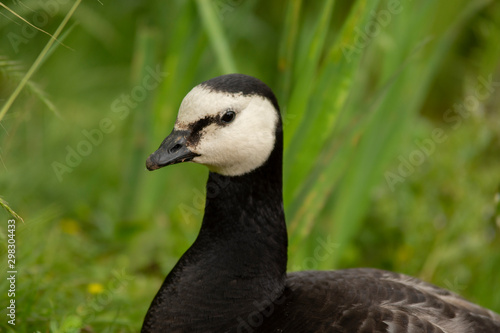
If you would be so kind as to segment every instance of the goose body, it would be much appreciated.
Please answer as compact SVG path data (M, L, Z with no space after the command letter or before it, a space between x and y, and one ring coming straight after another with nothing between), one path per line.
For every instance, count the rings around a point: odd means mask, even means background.
M350 269L334 271L310 271L286 273L287 257L287 236L282 197L282 125L277 100L269 87L256 78L239 74L228 74L206 81L195 87L183 100L173 131L147 160L147 169L152 170L172 164L189 161L206 165L209 169L205 213L198 237L168 275L149 308L141 332L337 332L424 333L429 332L452 333L500 333L500 316L476 305L448 291L405 275L373 269Z

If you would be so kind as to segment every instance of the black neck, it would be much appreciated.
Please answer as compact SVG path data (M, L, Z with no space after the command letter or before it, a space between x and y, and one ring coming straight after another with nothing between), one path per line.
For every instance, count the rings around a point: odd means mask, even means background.
M150 307L143 328L143 332L151 332L157 329L174 330L178 328L202 327L208 332L217 328L235 325L227 318L244 318L259 308L258 304L264 304L275 301L282 293L285 287L287 256L287 236L282 197L282 137L280 124L274 149L266 163L257 169L241 176L230 177L210 172L207 184L207 196L204 217L199 235L194 243L178 262L165 281Z
M282 185L281 172L275 172L275 165L266 165L253 172L242 176L234 177L221 176L215 173L210 173L207 183L207 197L204 217L199 236L195 245L205 248L212 247L214 243L221 246L225 252L231 251L231 255L221 254L223 258L234 262L225 261L225 265L231 265L238 274L266 274L266 279L270 278L269 273L274 274L273 278L282 279L286 271L287 253L287 238L282 197Z
M284 281L287 259L287 236L282 197L282 144L281 133L277 133L277 141L274 149L266 163L257 169L241 176L230 177L210 172L207 184L207 195L204 218L198 238L193 246L205 250L211 248L217 248L224 253L217 253L226 271L230 268L233 273L246 279L251 279L272 281L278 289L284 287ZM270 291L266 290L268 296Z

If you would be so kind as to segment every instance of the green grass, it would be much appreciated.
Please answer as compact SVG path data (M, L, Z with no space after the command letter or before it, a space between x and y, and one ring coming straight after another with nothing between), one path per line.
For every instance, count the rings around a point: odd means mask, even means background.
M7 4L14 12L58 39L64 46L42 32L27 30L24 22L1 7L0 90L0 205L1 271L7 272L7 221L15 212L25 220L17 223L16 332L138 332L146 309L167 273L196 237L203 211L205 168L191 164L179 165L154 173L145 172L144 161L171 130L181 98L197 83L220 74L237 71L261 78L273 88L281 105L285 127L285 205L290 237L289 270L376 267L411 274L452 290L500 313L500 295L492 291L500 278L500 116L498 112L500 105L500 4L494 1L405 1L393 8L390 1L291 1L267 3L263 1L182 1L110 4L93 1L48 5L44 2L28 0L21 5ZM7 304L7 281L0 279L0 305ZM12 332L3 309L0 331ZM85 152L67 162L68 150ZM314 257L324 243L328 256ZM53 165L65 165L58 177ZM493 80L491 88L481 82Z

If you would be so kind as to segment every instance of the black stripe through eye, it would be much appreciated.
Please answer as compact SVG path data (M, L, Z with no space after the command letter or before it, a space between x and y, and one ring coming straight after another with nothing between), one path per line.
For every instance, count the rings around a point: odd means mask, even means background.
M194 145L198 143L201 137L201 133L203 129L213 123L217 122L217 121L216 117L212 116L208 116L197 121L190 126L191 128L191 134L189 140L190 143Z

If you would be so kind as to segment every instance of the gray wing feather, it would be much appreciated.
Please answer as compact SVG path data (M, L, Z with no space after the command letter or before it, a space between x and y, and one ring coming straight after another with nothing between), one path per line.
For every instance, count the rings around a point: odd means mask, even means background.
M300 328L295 332L355 332L405 333L500 333L500 316L493 312L478 306L449 291L406 275L373 269L349 269L336 271L310 271L290 273L287 279L287 289L289 300L283 308L286 312L288 323L283 325L292 328ZM314 324L318 320L322 324Z

